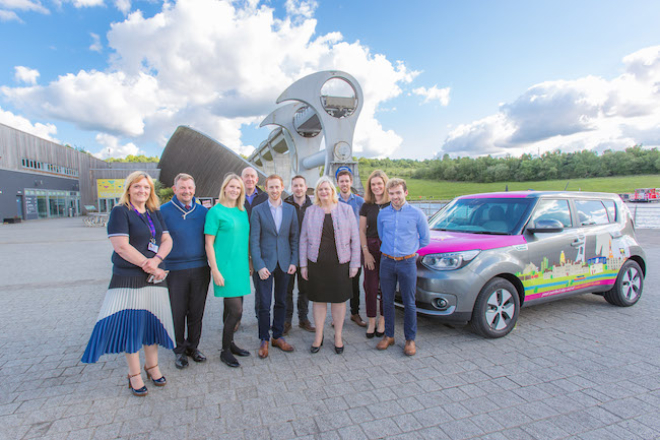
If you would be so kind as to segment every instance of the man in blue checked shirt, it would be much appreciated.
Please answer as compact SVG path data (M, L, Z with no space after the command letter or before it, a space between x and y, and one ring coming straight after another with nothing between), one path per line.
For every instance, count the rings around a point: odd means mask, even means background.
M406 183L403 179L394 178L389 180L386 187L392 204L380 211L377 221L378 233L382 242L381 249L380 280L382 293L385 322L385 335L376 348L383 351L395 344L394 335L395 320L394 299L397 281L405 309L404 316L404 335L406 340L403 352L410 357L416 354L415 338L417 325L415 300L417 272L417 250L428 245L430 241L430 232L426 217L422 211L406 202L406 197L408 193Z

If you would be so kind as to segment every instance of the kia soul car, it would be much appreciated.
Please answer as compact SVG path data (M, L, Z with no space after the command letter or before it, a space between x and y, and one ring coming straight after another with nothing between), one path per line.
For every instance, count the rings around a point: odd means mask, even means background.
M636 240L633 221L629 211L618 195L605 193L524 191L469 195L456 198L430 218L431 243L419 251L416 300L419 313L441 317L451 321L469 321L475 332L489 338L503 337L515 327L521 307L589 292L601 295L611 304L624 307L633 305L641 298L647 266L644 251Z

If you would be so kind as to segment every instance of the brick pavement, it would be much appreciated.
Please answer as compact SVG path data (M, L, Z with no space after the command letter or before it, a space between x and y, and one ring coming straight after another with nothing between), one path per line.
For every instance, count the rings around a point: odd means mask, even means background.
M345 327L345 353L338 357L329 343L315 356L307 352L314 336L295 327L287 339L297 347L291 355L274 349L267 360L257 358L257 327L251 295L246 301L243 325L236 336L238 344L252 350L252 357L241 359L242 369L230 369L219 361L221 300L209 296L201 348L210 360L181 371L174 369L172 353L161 350L160 365L169 382L162 390L151 385L147 398L132 397L126 387L124 355L105 356L94 366L79 363L110 277L110 244L103 228L84 228L80 219L61 219L0 226L0 410L0 438L5 439L357 439L509 439L644 440L660 438L660 275L649 273L644 294L638 305L626 309L609 306L601 297L586 295L522 310L517 328L506 339L484 340L460 325L453 329L426 318L419 318L418 355L409 359L402 354L402 314L397 312L397 346L383 353L375 350L376 339L366 340L363 331L348 320ZM641 241L645 244L651 269L660 266L660 232L639 231Z

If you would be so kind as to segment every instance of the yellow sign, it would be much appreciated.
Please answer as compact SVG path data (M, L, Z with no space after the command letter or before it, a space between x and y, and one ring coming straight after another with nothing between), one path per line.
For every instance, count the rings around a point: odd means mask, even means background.
M97 190L99 199L104 198L118 198L122 196L125 180L126 179L97 179Z

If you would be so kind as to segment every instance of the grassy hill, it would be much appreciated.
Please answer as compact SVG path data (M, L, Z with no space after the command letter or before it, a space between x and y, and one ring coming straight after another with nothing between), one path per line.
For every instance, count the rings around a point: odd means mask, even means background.
M632 193L636 188L655 187L660 188L660 175L643 175L616 177L567 180L553 180L533 182L512 182L478 183L443 181L435 181L412 179L387 171L389 177L402 177L406 179L408 186L410 199L425 199L448 200L460 195L487 192L504 191L508 184L509 191L524 190L548 190L591 191L621 193ZM372 170L360 170L362 183L366 185L366 179Z

